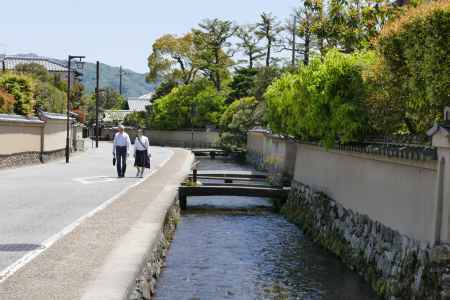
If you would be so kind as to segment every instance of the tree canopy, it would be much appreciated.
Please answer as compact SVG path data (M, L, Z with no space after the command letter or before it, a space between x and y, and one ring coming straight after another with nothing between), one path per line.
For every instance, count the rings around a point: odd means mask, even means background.
M198 52L193 41L192 33L188 33L183 36L177 37L173 35L167 34L157 39L152 47L152 52L148 58L148 66L150 71L147 77L148 82L169 81L179 81L188 84L195 78L199 69Z

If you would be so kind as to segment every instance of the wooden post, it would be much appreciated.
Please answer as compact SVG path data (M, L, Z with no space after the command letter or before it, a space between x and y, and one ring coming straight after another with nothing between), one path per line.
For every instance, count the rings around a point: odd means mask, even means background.
M186 194L180 191L179 194L179 205L181 210L186 210L187 206L187 198Z
M192 179L195 184L197 181L197 169L193 169L193 179Z

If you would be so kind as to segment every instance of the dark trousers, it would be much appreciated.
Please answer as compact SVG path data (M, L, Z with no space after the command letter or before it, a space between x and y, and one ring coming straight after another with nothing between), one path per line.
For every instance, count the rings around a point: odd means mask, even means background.
M127 147L125 146L116 146L116 156L117 172L119 177L124 177L125 175L126 170L127 152Z

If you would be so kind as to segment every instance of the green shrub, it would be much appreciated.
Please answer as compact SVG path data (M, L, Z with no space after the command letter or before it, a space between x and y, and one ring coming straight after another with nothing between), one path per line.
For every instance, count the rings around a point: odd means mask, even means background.
M0 87L7 91L10 94L14 96L15 100L13 112L20 115L31 115L33 112L35 102L33 98L34 84L33 80L30 76L11 73L7 73L0 76Z
M346 142L359 139L364 135L367 128L367 121L365 105L365 99L367 92L367 84L363 78L364 71L374 58L373 53L355 54L349 55L333 50L328 52L323 61L317 58L312 60L310 64L301 68L296 75L287 75L276 81L270 86L265 95L267 102L267 112L266 117L269 125L272 130L279 133L292 135L300 138L317 140L329 147L338 139L342 142Z
M383 29L377 41L377 47L382 60L378 71L379 85L378 92L385 91L385 97L378 97L383 101L395 104L394 108L401 107L393 112L399 114L399 125L411 133L422 133L432 126L435 121L439 121L444 107L450 104L450 0L430 2L408 10L404 15L387 24ZM384 114L375 117L379 118L389 117L393 110L385 110ZM384 112L380 108L376 113ZM385 131L394 130L388 127ZM374 126L382 127L381 123ZM374 101L380 107L384 106Z
M14 106L15 101L14 96L8 93L4 89L0 88L0 113L4 113L9 114L13 112Z

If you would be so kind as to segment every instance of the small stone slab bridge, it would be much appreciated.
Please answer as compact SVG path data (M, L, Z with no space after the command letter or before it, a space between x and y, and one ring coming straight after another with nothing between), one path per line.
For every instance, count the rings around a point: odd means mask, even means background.
M193 170L193 172L190 176L190 181L199 184L192 186L184 185L179 187L179 200L180 208L184 211L187 207L187 197L192 196L234 196L257 197L271 198L284 202L288 195L290 188L268 186L263 184L267 178L267 173L246 171L199 171ZM223 180L224 183L198 183L198 179L202 179L219 181ZM241 183L233 183L238 180ZM255 183L246 183L251 181Z
M191 149L192 153L197 156L208 156L208 155L213 158L216 156L224 156L227 154L223 149L211 148L193 148L195 149Z

